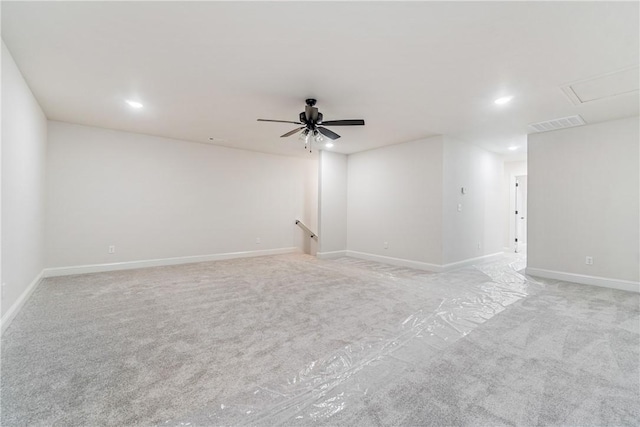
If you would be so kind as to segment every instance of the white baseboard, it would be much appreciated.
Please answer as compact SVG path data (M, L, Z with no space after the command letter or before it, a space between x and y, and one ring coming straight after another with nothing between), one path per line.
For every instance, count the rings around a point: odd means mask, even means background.
M283 254L299 252L301 249L294 247L284 248L250 251L226 253L158 259L112 263L50 268L43 269L43 277L52 277L92 273L134 269L152 267L173 265L222 260L241 258Z
M330 259L337 258L345 256L347 256L347 251L343 250L343 251L320 252L316 252L316 257L320 259Z
M438 265L416 261L372 254L355 251L347 250L345 255L351 257L365 260L379 262L399 266L435 272L442 272L442 267Z
M4 334L5 331L11 323L23 306L28 299L37 287L41 281L44 276L44 269L36 277L27 287L23 293L19 297L16 301L2 316L0 320L0 335Z
M640 282L628 281L624 280L601 277L554 271L536 268L526 268L526 274L533 276L570 282L615 289L633 292L640 293Z
M497 252L495 253L481 256L451 263L447 264L441 266L442 271L447 272L445 271L450 271L470 266L478 263L479 262L485 262L503 255L505 252Z

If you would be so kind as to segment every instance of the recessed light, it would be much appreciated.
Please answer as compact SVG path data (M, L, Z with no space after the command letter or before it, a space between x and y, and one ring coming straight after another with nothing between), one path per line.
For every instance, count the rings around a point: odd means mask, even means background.
M516 146L511 146L507 148L509 149L507 150L514 151L518 149L518 147Z
M506 97L502 97L495 100L495 104L501 105L505 104L509 102L513 99L513 96L504 96Z
M131 100L127 100L125 101L130 107L134 108L139 109L143 107L143 104L139 102Z
M330 148L334 146L334 144L330 142L329 142L325 144L325 147Z

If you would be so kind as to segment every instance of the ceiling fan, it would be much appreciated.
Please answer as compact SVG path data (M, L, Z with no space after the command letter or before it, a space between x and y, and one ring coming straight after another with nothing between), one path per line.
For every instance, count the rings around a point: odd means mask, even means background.
M361 126L365 124L364 120L360 119L339 120L323 121L323 114L315 107L316 99L306 99L306 103L305 110L299 114L299 121L272 120L268 119L258 119L258 121L270 122L289 123L296 124L301 126L280 136L283 137L288 137L296 134L300 132L300 139L305 140L305 149L308 145L311 153L311 141L319 142L323 142L325 136L334 141L341 136L323 126Z

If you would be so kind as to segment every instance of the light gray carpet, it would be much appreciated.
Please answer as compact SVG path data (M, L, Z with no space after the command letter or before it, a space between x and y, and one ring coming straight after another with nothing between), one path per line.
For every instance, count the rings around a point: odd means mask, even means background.
M46 279L39 287L2 338L1 425L177 425L181 424L482 425L639 425L639 296L631 293L560 283L534 283L517 274L522 259L514 258L446 274L434 274L346 258L325 262L304 255L287 255Z
M399 375L386 377L384 382L376 381L366 399L357 402L350 410L339 413L327 420L329 424L356 425L491 425L636 426L640 424L640 395L638 321L638 297L627 293L565 284L547 286L544 291L522 300L476 329L466 337L428 360L413 358Z

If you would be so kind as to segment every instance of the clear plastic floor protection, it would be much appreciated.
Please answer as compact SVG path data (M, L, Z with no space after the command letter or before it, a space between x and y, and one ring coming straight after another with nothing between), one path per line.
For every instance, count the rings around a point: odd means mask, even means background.
M230 401L187 415L182 419L166 421L163 425L182 426L191 425L277 425L332 424L350 419L349 415L364 411L376 392L390 382L404 378L410 380L413 371L427 360L440 352L510 305L538 291L544 286L517 272L525 267L524 257L515 256L448 273L411 277L399 277L383 272L372 272L389 280L400 281L407 286L418 287L432 298L434 291L442 300L435 310L431 309L420 310L407 317L402 323L378 336L366 337L318 360L313 361L294 376L277 384L265 384ZM349 259L330 262L356 262Z

